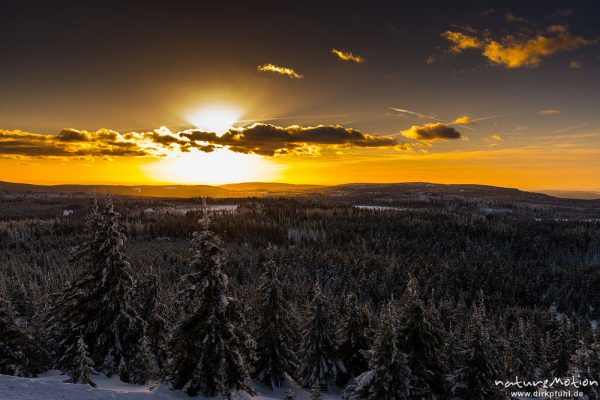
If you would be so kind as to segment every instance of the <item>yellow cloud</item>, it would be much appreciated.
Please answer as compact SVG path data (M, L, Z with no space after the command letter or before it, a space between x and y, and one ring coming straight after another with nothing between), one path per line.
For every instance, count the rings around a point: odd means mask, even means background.
M523 67L535 67L539 65L542 59L562 51L571 51L581 47L597 43L599 40L591 40L578 36L571 35L566 25L551 25L533 37L517 36L509 35L499 39L488 38L482 39L470 33L447 31L441 35L450 42L450 51L457 54L466 49L474 48L483 50L481 54L494 64L504 66L509 69ZM581 67L580 63L574 62L570 67L575 68Z
M502 137L499 135L495 134L491 136L491 139L495 141L502 141Z
M269 63L257 67L257 70L263 72L270 72L279 74L294 79L302 79L303 75L298 73L291 68L279 66Z
M347 52L335 49L332 49L332 54L336 55L340 61L362 63L366 61L366 59L365 58L354 54L350 52Z
M463 116L456 118L454 121L455 124L464 125L468 125L474 122L472 120L469 116Z
M549 36L540 34L531 39L522 39L511 36L506 37L500 41L490 40L486 45L483 54L486 57L493 63L505 66L506 68L535 67L541 62L542 58L550 56L558 52L574 50L580 47L595 43L595 41L572 35L567 31L565 27L553 26L548 31L556 36Z
M475 36L459 32L447 31L442 34L443 37L451 43L450 51L457 54L462 52L464 50L474 48L482 48L485 44Z

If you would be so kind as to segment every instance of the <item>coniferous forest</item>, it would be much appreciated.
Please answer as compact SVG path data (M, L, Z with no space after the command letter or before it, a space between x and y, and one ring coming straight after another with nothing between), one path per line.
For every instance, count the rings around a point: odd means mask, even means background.
M61 370L67 383L94 385L97 375L115 376L131 384L155 381L194 396L235 398L240 393L254 394L256 385L273 389L294 382L316 398L333 393L344 399L507 399L511 391L495 381L532 381L575 376L579 379L600 380L600 339L595 325L600 316L600 223L576 209L556 211L549 206L452 198L406 201L393 207L355 207L351 202L314 198L251 198L235 200L236 208L221 208L214 205L233 200L185 200L196 205L177 213L181 200L98 198L3 200L0 234L0 374L32 378L49 370ZM600 398L598 385L578 388L586 399Z

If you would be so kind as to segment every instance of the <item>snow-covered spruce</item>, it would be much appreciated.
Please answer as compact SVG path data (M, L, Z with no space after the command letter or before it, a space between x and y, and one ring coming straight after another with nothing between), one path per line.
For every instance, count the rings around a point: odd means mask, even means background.
M577 349L571 358L569 370L567 376L571 377L575 377L581 381L587 380L589 382L600 380L600 346L597 340L596 332L592 339L591 343L587 342L586 338L581 338ZM578 389L589 399L596 399L600 398L600 388L595 385L586 385Z
M409 367L412 373L411 396L420 399L434 399L443 394L445 383L445 374L443 362L443 340L442 333L437 329L438 324L431 323L433 316L428 313L426 308L419 297L417 279L411 278L408 283L400 302L399 315L399 350L406 354Z
M210 230L207 216L205 214L202 231L194 233L191 243L191 251L190 273L184 277L187 283L182 295L187 301L187 314L177 329L171 345L172 364L170 380L175 389L184 389L191 397L199 394L207 396L223 395L227 397L238 390L253 394L247 365L252 351L253 341L243 330L244 321L240 305L234 298L228 296L228 278L222 270L223 261L221 239Z
M453 399L477 400L494 399L503 399L507 397L494 384L494 380L500 376L500 361L498 351L498 344L492 332L487 319L482 295L480 295L474 305L464 344L463 350L457 355L461 367L450 376L450 393Z
M90 228L94 230L92 238L79 248L77 262L86 263L86 272L74 283L67 288L57 302L48 324L47 331L51 337L60 337L57 367L66 372L74 368L72 357L68 357L67 350L76 344L81 335L84 340L96 369L109 375L115 372L125 382L141 382L145 373L139 369L147 367L133 364L144 330L144 321L139 317L136 306L133 302L133 280L129 273L130 265L123 254L122 247L126 238L119 222L119 214L114 211L113 203L108 201L100 214L94 206L89 221Z
M342 386L351 378L356 377L368 369L368 360L365 354L371 347L373 334L371 327L369 311L365 305L359 305L356 295L352 294L347 297L345 310L346 320L340 331L339 336L342 339L338 349L338 354L346 369L346 374L341 374L338 383Z
M93 387L97 385L92 381L91 376L94 371L93 366L93 362L89 355L88 348L82 336L80 336L76 342L66 352L65 357L69 357L69 363L72 367L68 372L70 379L64 382L71 383L75 383L88 384Z
M146 323L145 339L147 343L143 344L148 346L151 353L154 357L152 368L148 371L154 375L158 375L159 371L164 367L167 359L166 343L168 342L169 324L163 316L166 312L165 305L158 302L158 288L159 286L157 274L151 273L147 279L140 283L136 291L142 305L141 315Z
M32 337L28 335L22 327L17 324L17 315L9 302L0 297L0 374L20 376L33 376L43 370L44 364L44 358L43 354Z
M380 314L377 333L370 361L371 369L358 376L345 390L344 399L349 400L395 400L412 399L411 394L411 383L414 379L410 370L406 354L399 350L401 341L398 316L393 302L389 302L382 310Z
M302 339L301 350L301 367L299 374L302 385L307 388L312 387L316 382L323 388L327 388L329 382L334 381L338 375L346 372L344 365L337 357L337 351L333 335L333 330L330 309L322 290L318 281L315 285L313 298L310 304L307 318L307 322Z
M270 388L282 386L286 379L286 374L293 377L298 367L298 361L293 347L294 334L289 316L289 305L283 293L284 284L278 277L277 267L273 258L273 250L269 249L268 258L264 265L264 271L261 277L258 292L259 304L256 334L256 359L254 367L254 377Z

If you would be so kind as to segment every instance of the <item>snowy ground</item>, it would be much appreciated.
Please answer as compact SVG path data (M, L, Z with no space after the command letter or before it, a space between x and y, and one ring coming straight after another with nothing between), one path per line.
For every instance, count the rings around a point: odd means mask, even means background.
M69 378L55 371L51 371L36 378L22 378L4 375L0 375L0 400L146 400L172 400L191 399L188 395L180 391L172 391L168 385L158 384L135 385L123 383L116 377L108 378L98 375L93 377L94 382L98 385L97 389L87 385L77 384L69 384L62 382ZM252 399L261 400L282 400L289 387L295 394L297 400L307 400L311 398L309 392L293 384L286 387L272 391L258 384L254 384L255 389L259 394ZM340 399L340 394L336 393L322 393L323 400ZM202 397L194 397L193 399L202 399Z

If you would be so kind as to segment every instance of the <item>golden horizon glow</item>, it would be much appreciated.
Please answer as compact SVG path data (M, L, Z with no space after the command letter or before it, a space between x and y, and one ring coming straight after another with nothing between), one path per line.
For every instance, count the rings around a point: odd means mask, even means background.
M250 154L235 153L226 149L218 149L210 153L206 153L193 150L187 153L174 153L166 158L144 166L143 170L149 180L154 181L168 182L178 184L221 184L254 181L278 179L283 168L261 156Z

